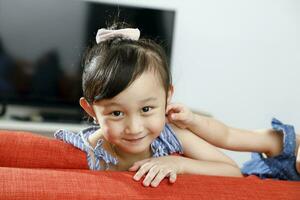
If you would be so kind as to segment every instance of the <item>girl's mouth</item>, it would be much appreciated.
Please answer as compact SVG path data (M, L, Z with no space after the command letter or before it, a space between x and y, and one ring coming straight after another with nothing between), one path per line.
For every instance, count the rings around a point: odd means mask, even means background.
M124 140L131 143L138 143L139 142L147 136L142 136L144 137L137 138L123 139Z

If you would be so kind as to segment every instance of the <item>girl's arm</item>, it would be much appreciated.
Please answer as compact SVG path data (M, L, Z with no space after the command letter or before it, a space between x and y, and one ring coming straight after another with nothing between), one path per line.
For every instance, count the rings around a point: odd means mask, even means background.
M188 129L199 136L216 146L222 148L235 151L252 151L264 153L272 155L278 154L281 150L282 143L282 139L279 134L275 134L275 131L270 129L260 130L253 131L240 129L227 126L221 122L216 120L212 118L205 117L195 114L193 122L189 125Z
M232 159L227 156L222 152L215 147L204 140L202 138L198 137L190 131L186 129L181 129L173 125L172 127L177 137L181 143L185 157L182 157L183 161L179 162L180 169L179 173L186 174L201 174L206 175L229 176L241 176L240 170L238 166Z
M189 130L213 145L222 148L230 150L239 151L248 151L265 153L270 156L275 155L281 152L282 148L282 136L279 134L275 134L275 131L271 130L264 130L256 131L244 130L230 127L215 119L209 117L201 116L191 112L187 107L180 104L173 104L168 107L168 117L169 121L179 127L189 129Z

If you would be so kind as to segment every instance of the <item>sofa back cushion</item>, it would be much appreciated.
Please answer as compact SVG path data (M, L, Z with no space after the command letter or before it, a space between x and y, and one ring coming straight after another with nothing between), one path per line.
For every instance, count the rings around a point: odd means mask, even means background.
M38 169L12 168L0 167L0 186L0 199L7 200L25 199L36 200L83 200L95 200L106 199L113 200L140 199L158 200L160 199L169 200L190 199L201 200L219 199L224 200L240 199L247 200L269 199L276 200L297 200L300 196L299 183L290 181L263 180L253 177L242 178L192 175L179 175L175 184L170 184L168 180L164 179L157 188L145 187L142 184L142 180L137 182L133 180L133 172L97 171L71 169Z
M73 146L65 143L61 141L28 132L12 131L3 131L3 129L0 133L0 167L10 167L33 168L46 168L69 169L88 169L86 158L86 154Z

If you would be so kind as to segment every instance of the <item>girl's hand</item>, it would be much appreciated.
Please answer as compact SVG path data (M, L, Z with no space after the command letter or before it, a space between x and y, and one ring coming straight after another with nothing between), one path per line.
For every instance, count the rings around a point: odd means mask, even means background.
M167 107L166 111L167 117L169 122L172 123L178 127L182 129L187 129L192 123L194 119L194 113L187 107L181 104L169 104Z
M133 179L137 181L139 181L145 174L146 176L143 181L143 185L147 187L147 186L151 185L153 187L157 187L162 180L166 177L168 177L170 183L174 183L175 182L180 169L178 160L178 156L164 156L162 157L145 159L134 163L132 167L129 168L129 171L137 171L134 176Z

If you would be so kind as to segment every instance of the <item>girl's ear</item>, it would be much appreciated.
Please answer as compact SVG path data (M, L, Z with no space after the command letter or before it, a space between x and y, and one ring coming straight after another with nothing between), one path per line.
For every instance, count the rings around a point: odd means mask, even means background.
M92 106L84 97L81 97L79 102L81 107L84 109L86 113L93 118L97 117L96 116L96 115Z
M167 100L167 104L169 104L170 103L173 96L174 90L174 89L173 85L170 85L168 92Z

